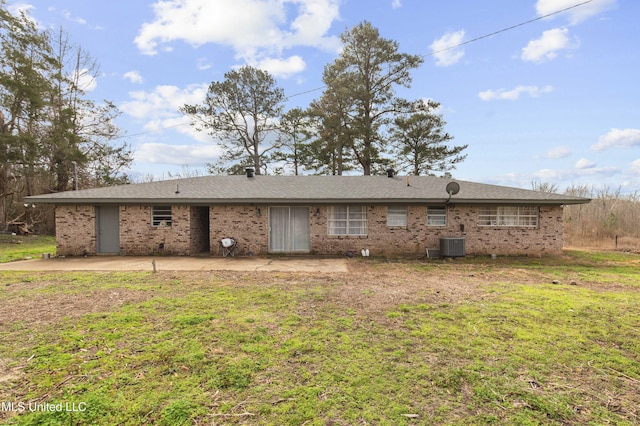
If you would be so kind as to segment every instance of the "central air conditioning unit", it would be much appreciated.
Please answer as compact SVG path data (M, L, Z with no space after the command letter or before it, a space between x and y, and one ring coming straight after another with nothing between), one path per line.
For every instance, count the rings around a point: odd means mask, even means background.
M466 255L465 248L465 238L440 238L440 255L444 257L463 257Z

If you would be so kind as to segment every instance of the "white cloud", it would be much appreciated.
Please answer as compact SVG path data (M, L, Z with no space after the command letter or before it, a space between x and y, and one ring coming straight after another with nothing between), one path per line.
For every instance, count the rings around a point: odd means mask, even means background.
M136 149L136 161L141 162L156 164L187 165L192 166L201 166L208 162L214 162L219 156L221 152L219 147L214 144L173 145L162 143L142 143Z
M636 160L632 162L630 168L629 167L629 172L633 175L640 175L640 159L636 159Z
M268 72L276 77L287 78L302 71L306 68L306 62L299 56L295 55L285 59L265 59L260 62L257 67Z
M593 151L599 151L611 148L618 148L640 146L640 129L631 129L633 128L624 129L612 128L607 134L600 136L599 141L590 148Z
M522 49L521 60L539 63L553 59L557 57L559 51L567 49L572 49L577 47L577 42L572 44L569 39L568 35L569 31L567 28L558 28L550 30L544 31L541 37L538 39L530 41L527 46Z
M541 169L531 173L527 172L520 172L502 173L497 176L493 176L483 179L483 182L525 188L530 188L532 182L544 182L558 185L561 188L578 184L600 185L604 184L625 185L631 187L637 187L638 182L638 176L640 176L640 160L638 160L636 165L637 175L633 175L630 169L624 169L619 167L607 166L597 166L582 168L577 168L578 163L562 168L553 169L549 168ZM622 180L626 178L626 183Z
M571 155L572 152L570 148L566 146L559 146L553 148L546 152L543 156L543 158L550 159L560 159L565 158Z
M67 10L62 11L62 16L66 19L72 22L84 25L88 24L86 20L80 17L75 17Z
M515 100L519 99L521 94L527 94L531 97L537 97L545 93L549 93L553 91L553 86L548 85L541 88L537 86L525 86L521 85L511 90L500 89L496 91L492 90L487 90L479 93L478 95L483 101L504 100Z
M201 142L210 142L211 138L205 133L195 131L191 125L191 120L189 117L182 115L178 115L171 117L167 117L152 119L146 122L143 129L148 132L161 133L167 130L173 129L180 133L191 136L192 138Z
M560 186L573 184L576 182L591 182L595 184L612 181L616 182L620 180L622 175L630 175L629 171L620 167L612 166L598 166L595 162L585 158L582 158L572 165L568 164L564 167L556 168L544 168L531 173L521 172L508 173L492 178L495 183L525 187L529 185L532 181L538 181L552 183L556 184ZM638 160L637 169L640 173L640 160Z
M185 104L199 104L204 101L208 88L208 84L195 84L183 89L176 86L166 85L158 86L150 92L140 91L129 92L130 100L119 105L120 110L134 118L145 121L144 130L152 132L160 132L167 129L173 129L201 142L211 142L211 137L204 132L197 132L190 124L190 119L177 110Z
M27 3L17 2L7 5L6 4L6 8L9 13L14 16L20 16L23 12L26 18L39 27L43 27L31 14L32 11L36 9L33 5Z
M557 181L566 179L569 172L564 170L548 169L543 169L533 173L532 176L534 179L538 179L545 182L550 182L552 183Z
M338 51L340 47L339 37L326 35L334 21L339 20L339 10L340 0L284 0L280 2L283 8L286 3L293 3L299 7L299 13L295 20L290 24L290 30L286 31L285 43L284 46L289 47L302 45L316 47L329 51Z
M464 29L459 31L447 33L438 39L434 40L430 47L432 54L436 59L436 66L448 66L456 64L464 55L464 50L460 47L453 47L462 43L464 38L465 33Z
M592 161L585 158L581 158L581 159L577 161L574 167L578 170L593 169L596 167L596 163Z
M393 10L400 8L402 6L401 1L402 0L393 0L392 3L392 9L395 9Z
M13 15L16 16L20 15L20 13L30 14L30 12L36 8L32 5L27 3L17 2L13 2L13 3L6 6L8 11Z
M593 0L588 3L570 9L559 15L567 16L571 25L575 25L591 17L613 8L616 6L617 0ZM576 5L576 0L538 0L535 7L538 16L544 16L572 6Z
M137 70L127 71L123 76L123 77L133 83L140 84L144 82L144 80L141 75Z
M203 57L201 57L197 59L197 69L201 71L207 70L211 68L212 66L209 62L207 58Z
M130 92L129 95L132 100L119 105L121 110L135 118L158 118L179 115L178 108L186 104L198 104L204 101L208 87L207 84L189 85L186 89L180 89L178 86L166 85L157 86L152 92L138 91Z
M598 167L593 163L586 159L584 162L578 161L574 167L575 168L561 169L542 169L533 173L531 178L541 180L546 182L577 181L590 177L594 177L600 179L609 178L621 173L621 169L617 167Z
M210 43L215 43L230 46L235 50L237 58L249 63L256 63L271 57L279 57L283 50L296 46L309 46L336 52L340 45L338 37L326 35L335 20L339 18L339 0L220 0L213 2L209 0L172 0L170 1L157 1L153 6L155 17L153 21L143 24L135 40L138 49L147 54L156 54L160 46L175 41L183 41L195 47Z
M94 75L91 74L88 69L84 68L82 70L76 71L72 77L77 83L79 89L86 92L90 92L94 90L97 86L97 81Z

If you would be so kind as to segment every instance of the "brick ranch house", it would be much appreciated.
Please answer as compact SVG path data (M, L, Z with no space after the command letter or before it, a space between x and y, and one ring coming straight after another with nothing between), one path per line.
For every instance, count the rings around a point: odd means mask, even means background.
M463 239L464 254L557 254L563 249L563 205L586 203L588 199L501 186L459 181L459 192L450 195L446 189L451 180L438 177L422 176L262 176L249 173L245 176L208 176L65 192L28 197L28 202L55 204L57 255L86 255L109 254L132 255L222 255L221 239L226 238L237 240L237 255L295 254L342 255L350 251L358 255L366 248L372 256L424 256L427 249L436 249L451 238Z

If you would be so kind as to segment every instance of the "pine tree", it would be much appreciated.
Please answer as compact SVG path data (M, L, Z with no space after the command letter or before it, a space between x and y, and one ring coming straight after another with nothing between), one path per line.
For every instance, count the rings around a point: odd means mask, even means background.
M389 123L395 110L395 87L410 87L411 81L410 72L424 62L420 56L400 53L398 42L381 37L378 30L365 21L342 34L341 39L344 48L338 58L324 69L323 80L326 85L325 94L329 93L343 102L340 112L345 118L341 126L346 128L340 132L349 134L352 151L364 174L369 176L380 161L381 154L389 150L388 144L381 134L382 128Z

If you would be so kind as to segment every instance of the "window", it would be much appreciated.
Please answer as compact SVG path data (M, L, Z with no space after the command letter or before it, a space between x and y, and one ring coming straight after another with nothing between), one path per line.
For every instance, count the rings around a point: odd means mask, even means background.
M387 206L387 226L392 227L407 227L407 206Z
M365 206L332 206L328 208L328 235L342 235L363 236L367 235L368 222L367 221L367 212Z
M447 222L447 210L445 206L440 207L432 206L428 206L427 209L427 226L446 226Z
M480 209L478 219L478 226L494 226L517 227L537 227L538 223L539 211L538 207L530 206L499 206L495 207L487 207Z
M171 206L152 206L152 226L157 227L172 226L172 213Z

